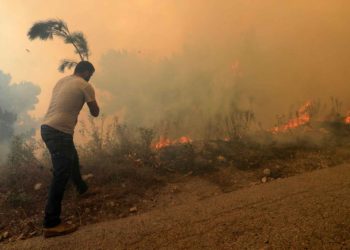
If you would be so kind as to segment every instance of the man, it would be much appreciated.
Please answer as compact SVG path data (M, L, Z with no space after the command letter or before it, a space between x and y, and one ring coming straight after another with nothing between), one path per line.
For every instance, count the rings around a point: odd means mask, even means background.
M88 83L95 70L93 65L87 61L82 61L77 64L73 75L65 77L58 81L53 90L50 104L41 127L41 135L51 155L53 170L53 175L52 182L50 187L46 206L43 227L44 237L49 237L61 235L74 232L78 226L62 223L60 219L61 209L61 204L67 182L71 178L79 194L85 193L88 188L87 184L82 180L79 167L79 158L73 142L73 135L79 113L85 103L89 108L91 115L95 117L99 116L99 107L95 98L95 92L91 84Z

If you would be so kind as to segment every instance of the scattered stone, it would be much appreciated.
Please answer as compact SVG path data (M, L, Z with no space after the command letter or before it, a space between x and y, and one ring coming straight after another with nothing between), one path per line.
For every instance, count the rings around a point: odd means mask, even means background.
M176 193L180 192L179 188L177 186L173 186L171 190L172 193Z
M268 177L263 177L261 180L262 183L266 183L268 179L266 178Z
M143 165L143 161L141 159L137 159L133 162L135 162L135 166L137 167L141 167Z
M131 208L130 207L129 212L133 213L136 212L137 212L137 207L136 206Z
M37 233L37 231L34 231L28 234L30 235L28 236L32 237L36 235Z
M17 240L24 240L26 238L24 234L22 232L17 238Z
M9 233L7 231L3 233L2 236L3 239L7 239L9 237Z
M193 174L193 171L192 171L188 172L188 173L183 176L186 177L187 177Z
M86 181L93 178L95 176L91 173L85 175L83 175L82 178L85 182Z
M85 208L85 213L90 213L91 211L91 209L89 208Z
M111 201L110 203L109 201L109 206L112 207L116 206L115 205L115 202Z
M265 168L263 171L263 174L268 177L271 175L271 170L269 168Z
M217 157L217 160L220 162L226 162L226 158L223 156L221 155Z
M34 187L34 189L35 191L39 191L42 187L42 183L36 183Z

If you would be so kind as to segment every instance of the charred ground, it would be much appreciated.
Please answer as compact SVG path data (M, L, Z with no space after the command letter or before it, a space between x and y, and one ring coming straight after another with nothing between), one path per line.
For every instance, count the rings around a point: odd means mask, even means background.
M151 210L155 207L172 205L185 202L191 194L196 200L245 187L264 183L317 169L331 167L350 161L350 126L346 121L346 117L334 114L331 119L320 121L309 112L310 118L280 133L262 129L253 133L248 133L252 116L249 112L236 113L235 115L225 120L227 137L219 139L188 140L184 142L174 140L166 145L158 146L157 134L152 129L128 127L117 122L102 133L102 127L91 121L89 130L83 127L82 131L89 140L79 148L83 173L90 186L91 195L78 198L72 185L68 186L63 205L63 220L83 225L129 216ZM0 184L0 238L3 243L41 235L41 224L48 186L51 178L49 159L46 150L40 158L35 153L38 148L44 148L40 142L26 142L20 137L15 137L12 143L12 148L7 163L2 169ZM203 191L198 195L198 188ZM177 200L179 193L182 198ZM286 126L286 122L279 126Z

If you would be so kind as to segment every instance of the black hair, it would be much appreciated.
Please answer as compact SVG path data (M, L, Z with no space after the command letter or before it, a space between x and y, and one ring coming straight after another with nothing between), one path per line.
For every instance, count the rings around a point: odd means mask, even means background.
M74 72L74 74L85 73L83 72L87 71L91 73L94 73L95 69L93 65L88 61L80 61L76 66Z

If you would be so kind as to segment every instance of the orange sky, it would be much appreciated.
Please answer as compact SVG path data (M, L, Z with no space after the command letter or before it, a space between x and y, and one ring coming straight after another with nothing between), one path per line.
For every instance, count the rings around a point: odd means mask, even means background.
M87 37L92 53L90 60L95 63L98 71L98 60L103 53L111 49L123 49L139 51L147 55L162 56L176 52L181 47L182 33L181 27L177 23L178 17L175 11L165 13L164 9L174 10L174 1L152 1L148 0L128 1L105 1L87 0L70 1L66 0L60 1L34 0L0 0L0 28L1 32L0 53L0 69L6 73L10 73L14 82L28 80L40 85L42 91L35 115L41 116L48 106L48 99L53 85L62 74L57 72L59 61L64 58L76 58L71 47L58 40L46 42L36 40L32 42L27 39L26 34L31 25L38 20L45 20L51 18L60 18L66 21L71 30L82 31Z
M139 51L146 56L157 58L179 52L189 44L193 47L199 46L214 50L218 49L237 48L231 45L237 41L243 31L255 30L260 48L283 53L292 60L290 65L297 69L306 68L305 72L295 72L301 75L300 84L335 79L341 83L348 76L345 69L350 51L348 44L350 37L348 30L350 2L346 0L325 1L321 0L221 0L130 0L126 1L104 0L79 0L73 1L63 0L57 1L49 0L0 0L0 70L12 75L14 82L25 80L34 82L42 88L40 101L34 114L41 117L45 111L53 85L63 75L57 72L59 61L64 58L74 58L73 49L59 40L47 42L39 41L29 41L26 36L27 31L34 22L51 18L61 18L67 22L71 30L83 32L87 37L92 53L90 60L95 64L98 72L101 55L111 49ZM286 84L279 79L289 79L283 75L289 72L292 76L296 75L292 67L290 71L272 73L271 77L279 77L275 84ZM295 67L301 63L303 67ZM283 62L288 67L289 63Z

